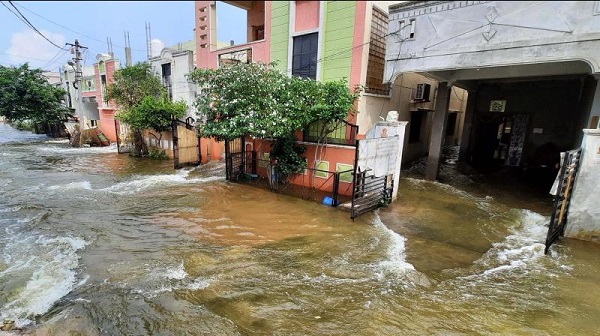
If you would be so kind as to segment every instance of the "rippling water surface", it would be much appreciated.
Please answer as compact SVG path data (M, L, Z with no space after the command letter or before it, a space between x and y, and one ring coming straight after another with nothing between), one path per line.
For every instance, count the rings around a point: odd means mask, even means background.
M345 212L249 186L224 182L222 164L209 164L195 169L173 170L170 163L131 158L117 154L114 147L73 149L66 142L16 131L0 123L0 319L13 319L27 333L54 335L82 334L87 335L340 335L586 335L600 334L600 300L598 245L566 240L552 248L550 257L542 254L548 217L528 210L509 207L486 195L475 195L443 184L403 178L399 203L351 222Z

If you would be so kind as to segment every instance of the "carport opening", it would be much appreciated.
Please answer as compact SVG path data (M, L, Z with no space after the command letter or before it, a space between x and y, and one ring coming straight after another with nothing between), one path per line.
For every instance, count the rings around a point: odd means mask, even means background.
M590 109L596 87L596 81L590 75L572 75L503 79L490 79L464 82L465 86L478 88L469 92L473 106L471 123L460 125L467 137L462 136L458 147L446 141L441 160L439 180L464 189L470 189L495 197L514 199L516 207L526 207L545 213L551 212L553 197L549 192L556 178L560 164L560 153L580 147L583 129L591 126ZM423 173L426 157L406 168L411 173ZM465 152L458 161L458 152ZM448 116L447 125L453 122Z

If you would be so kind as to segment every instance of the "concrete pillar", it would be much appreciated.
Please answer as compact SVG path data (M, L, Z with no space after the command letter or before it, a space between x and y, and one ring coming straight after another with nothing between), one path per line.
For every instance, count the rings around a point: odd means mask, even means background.
M565 232L565 236L600 243L600 199L598 196L598 185L600 185L600 129L585 129L582 144L582 156L579 170L574 187L568 214L568 220Z
M575 120L575 129L579 130L598 127L598 121L600 118L600 87L597 83L597 79L590 75L585 77L582 82L581 94L580 95L580 100L577 111L577 117ZM577 132L573 139L574 147L575 147L582 142L583 132Z
M429 149L429 154L426 171L426 180L435 181L438 175L442 148L444 143L449 104L450 100L451 86L446 81L438 84L435 110L433 116L431 139Z
M398 139L399 143L397 156L396 159L396 164L394 174L392 198L392 201L396 201L399 187L399 182L403 152L405 135L405 130L408 123L407 121L400 121L398 129Z
M468 161L469 146L469 142L470 142L474 119L477 95L477 91L469 91L467 101L464 120L463 125L463 129L461 137L459 155L459 161Z
M598 82L600 79L600 74L596 74L593 76L596 81L594 96L591 105L589 116L589 121L587 127L594 128L600 128L600 86ZM598 122L594 125L591 124L592 120L596 121Z

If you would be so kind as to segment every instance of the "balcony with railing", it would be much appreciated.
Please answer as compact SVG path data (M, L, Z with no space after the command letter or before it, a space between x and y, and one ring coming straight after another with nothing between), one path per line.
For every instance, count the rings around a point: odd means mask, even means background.
M345 145L352 146L356 146L356 143L358 131L358 125L352 124L344 120L340 120L332 126L327 126L330 131L326 134L322 134L328 131L324 129L324 124L322 121L318 121L311 124L305 129L303 131L303 142L314 143L320 142L327 144Z

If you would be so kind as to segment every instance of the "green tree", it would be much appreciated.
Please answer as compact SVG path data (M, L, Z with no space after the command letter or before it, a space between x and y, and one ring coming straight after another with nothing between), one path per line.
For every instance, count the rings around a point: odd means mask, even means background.
M43 75L43 70L39 69L31 69L27 63L17 67L8 67L0 66L0 115L5 116L8 120L17 122L28 120L37 124L55 124L64 121L71 115L70 110L62 104L66 93L62 88L51 85Z
M349 91L346 81L319 82L312 80L288 76L276 69L273 64L256 63L246 64L241 63L222 67L216 69L197 69L187 77L201 89L195 105L203 119L198 125L198 132L203 136L211 136L221 140L226 139L230 140L244 136L275 140L271 157L278 160L279 164L304 168L306 164L304 158L299 157L303 149L296 146L292 136L294 131L301 130L316 121L323 125L321 133L324 136L332 131L332 126L347 117L360 90ZM290 174L300 170L292 167L286 171Z
M183 117L188 107L184 101L175 102L171 102L165 94L160 97L150 96L146 96L141 103L130 108L120 111L117 117L122 121L128 124L133 130L152 130L160 134L171 129L172 120ZM153 134L160 142L161 135L157 136Z
M119 111L116 117L129 125L133 131L134 145L133 156L144 156L148 155L148 149L143 140L142 132L147 129L151 129L160 132L168 130L172 119L182 117L187 108L184 103L173 103L164 97L166 91L159 79L152 74L151 66L147 63L138 63L134 65L115 71L114 82L108 86L108 99L114 100L119 107Z

